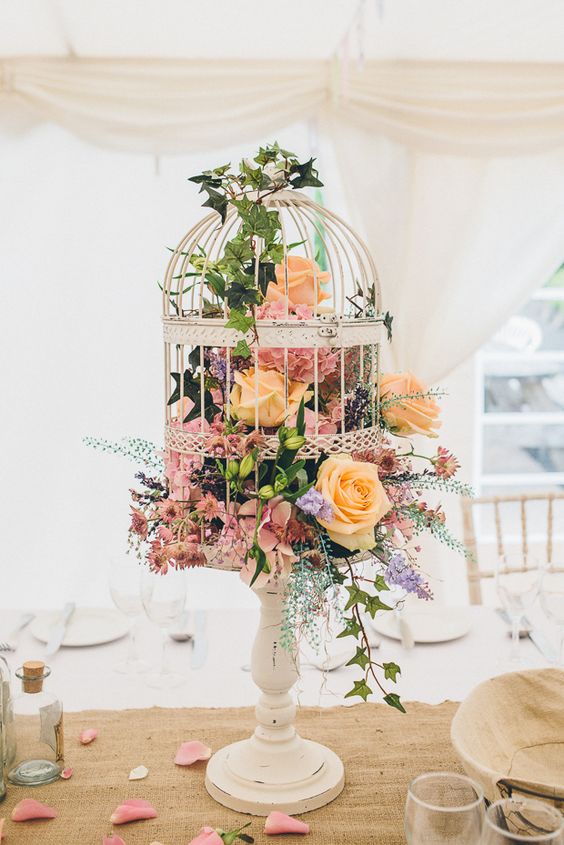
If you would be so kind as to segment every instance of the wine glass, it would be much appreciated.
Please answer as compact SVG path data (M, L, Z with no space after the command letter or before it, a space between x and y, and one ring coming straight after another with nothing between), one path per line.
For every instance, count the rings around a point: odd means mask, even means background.
M559 652L559 657L558 661L560 666L564 668L564 568L561 567L555 568L551 566L543 571L540 587L540 603L543 610L547 617L558 626L560 635Z
M141 579L141 594L143 606L149 619L162 629L162 647L161 664L159 673L148 676L147 681L149 686L161 689L165 689L177 686L184 682L185 678L182 674L173 672L168 665L167 652L167 628L180 617L184 610L186 598L186 580L184 570L179 570L169 567L166 574L144 569Z
M511 845L511 843L543 843L543 845L563 845L564 818L558 810L546 803L531 799L509 798L492 803L487 810L481 845Z
M408 845L478 845L481 836L484 813L483 793L479 785L466 776L448 772L430 772L416 777L409 786L405 811L405 832Z
M108 577L110 595L116 607L132 620L128 636L128 643L126 659L114 666L114 671L124 674L137 674L147 672L150 668L148 664L139 658L136 645L136 625L143 612L143 606L141 598L141 564L128 555L124 556L111 561Z
M513 562L507 555L503 555L499 558L496 572L496 586L498 596L510 620L511 626L512 643L508 661L511 667L519 668L521 664L519 648L519 633L522 618L535 602L539 592L541 572L536 562L529 560L520 553Z

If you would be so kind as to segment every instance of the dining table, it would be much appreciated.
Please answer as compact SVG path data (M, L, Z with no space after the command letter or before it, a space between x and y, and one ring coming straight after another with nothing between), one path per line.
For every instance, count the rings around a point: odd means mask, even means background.
M62 700L66 712L88 709L115 709L161 707L242 707L256 704L258 692L249 670L250 655L259 620L258 608L188 610L187 630L193 630L192 618L198 617L198 636L205 638L204 657L198 668L191 668L193 641L177 642L167 637L168 664L184 678L177 687L156 690L146 684L144 675L120 674L113 670L126 656L127 643L124 638L102 645L78 648L65 646L48 658L44 657L45 645L33 637L29 626L21 632L16 651L3 653L13 671L27 660L45 660L53 671L48 683ZM393 688L403 700L437 704L446 700L461 701L480 682L514 668L509 664L510 640L508 626L492 606L470 606L459 609L469 617L469 632L460 638L440 643L416 643L413 648L404 648L399 640L371 633L374 659L380 662L396 662L402 670ZM307 647L302 651L300 676L294 690L299 706L353 705L358 699L344 698L357 674L358 667L342 665L331 671L320 670L323 658ZM163 632L144 617L135 622L137 648L142 658L154 668L158 668L162 647ZM522 639L519 647L523 668L541 668L551 664L528 637ZM21 615L21 610L0 610L0 640L14 627ZM558 632L544 620L540 610L531 614L533 621L541 630L555 649ZM349 647L354 641L350 638L329 645L333 654Z

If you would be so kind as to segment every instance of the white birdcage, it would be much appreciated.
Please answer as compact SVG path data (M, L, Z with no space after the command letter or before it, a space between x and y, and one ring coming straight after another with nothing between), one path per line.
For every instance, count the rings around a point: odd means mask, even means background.
M376 268L366 245L342 219L297 190L280 190L263 198L264 205L279 212L284 257L275 283L279 304L275 318L257 318L255 328L245 336L251 354L246 363L237 360L237 369L245 368L255 382L255 415L249 423L266 437L261 450L263 459L274 458L278 444L276 426L261 426L259 407L261 396L259 373L272 368L272 358L278 362L283 378L284 407L280 416L290 421L295 404L291 398L300 361L307 374L308 420L307 441L299 456L307 458L369 449L378 443L379 346L384 328L380 308L380 289ZM207 423L206 416L206 364L211 353L225 361L224 407L229 416L234 369L234 351L243 336L237 329L225 327L230 314L226 305L210 291L205 276L242 223L234 207L229 207L222 225L215 210L189 230L173 252L163 284L163 314L165 357L165 448L186 457L206 456ZM313 277L313 298L306 312L291 313L292 264L298 256L310 260ZM327 358L334 367L330 379L339 399L332 403L330 420L322 410ZM193 408L186 394L184 374L187 370L200 381L199 408ZM348 409L360 384L363 392L358 401L369 407L355 426ZM259 284L260 239L255 239L255 281Z

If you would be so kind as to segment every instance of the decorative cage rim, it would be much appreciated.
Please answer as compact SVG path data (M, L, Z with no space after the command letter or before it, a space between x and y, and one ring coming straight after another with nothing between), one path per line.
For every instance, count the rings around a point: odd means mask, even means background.
M340 558L333 558L332 563L339 569L343 569L351 565L357 565L371 560L375 557L371 551L360 551L348 559ZM203 543L202 550L206 559L206 563L201 567L227 572L240 572L242 567L217 563L207 557L209 551L215 549L215 545ZM213 557L215 557L221 553L216 551Z
M297 454L301 458L316 458L323 454L328 456L355 451L360 451L376 446L382 441L383 433L379 425L375 424L351 431L332 434L312 434L306 435L306 442ZM206 447L206 442L211 434L204 432L189 432L182 429L177 425L166 423L164 438L166 448L181 454L203 456L209 456L209 451ZM266 442L261 448L261 459L266 460L275 458L279 445L278 435L265 435Z
M381 312L381 286L375 262L365 242L349 224L333 211L319 204L299 190L280 190L262 198L263 204L279 212L287 209L306 246L306 251L311 257L315 256L312 239L306 228L309 224L325 244L332 244L341 282L340 297L341 302L340 313L344 315L344 294L342 257L346 261L352 276L356 277L350 256L353 255L359 271L357 280L366 303L370 301L369 290L370 281L374 284L373 306L377 314ZM167 268L162 288L162 312L165 317L171 316L171 294L176 294L173 283L175 277L186 280L190 258L198 247L203 245L206 249L203 267L198 279L199 287L203 287L210 257L215 249L219 255L231 232L240 230L241 224L234 226L238 218L237 211L230 202L225 220L218 225L218 214L214 210L189 229L172 253ZM331 265L331 274L333 278L335 303L336 304L335 274ZM284 226L282 231L283 245L288 246ZM181 264L179 278L174 275L179 263ZM302 209L302 220L298 219L298 209ZM201 297L198 313L202 315ZM325 221L320 229L319 218ZM182 306L182 295L177 298Z

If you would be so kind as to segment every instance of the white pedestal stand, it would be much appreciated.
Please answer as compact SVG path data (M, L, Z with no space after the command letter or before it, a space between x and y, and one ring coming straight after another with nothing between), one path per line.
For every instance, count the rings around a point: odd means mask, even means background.
M274 809L291 814L300 814L323 806L338 796L344 787L344 771L342 762L336 754L320 744L301 738L294 727L296 709L290 690L298 676L292 657L280 644L284 583L255 589L261 603L260 623L252 652L252 678L262 692L255 711L258 724L252 737L225 747L212 756L207 766L206 787L210 795L221 804L234 810L264 817Z

